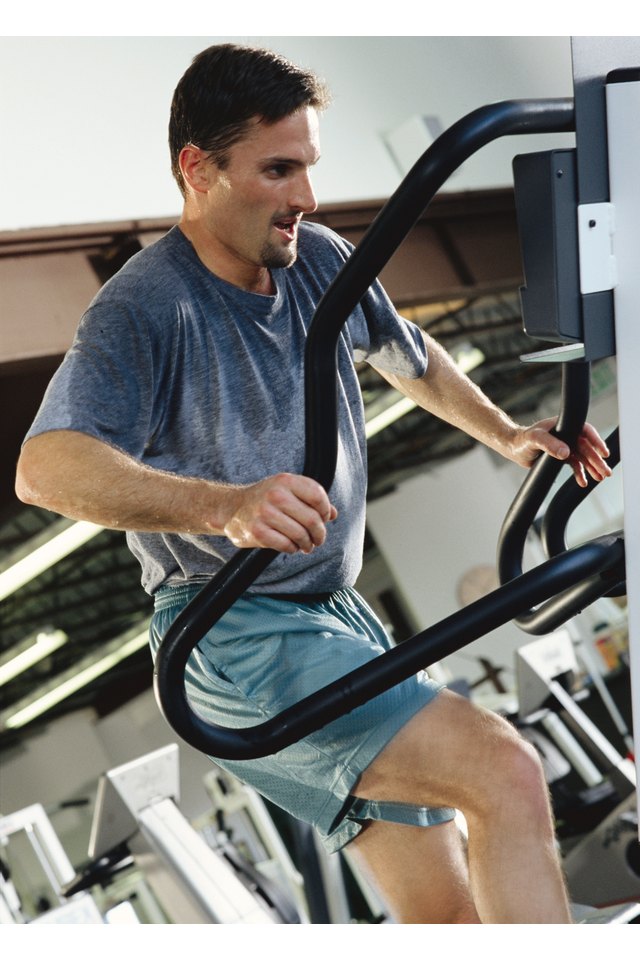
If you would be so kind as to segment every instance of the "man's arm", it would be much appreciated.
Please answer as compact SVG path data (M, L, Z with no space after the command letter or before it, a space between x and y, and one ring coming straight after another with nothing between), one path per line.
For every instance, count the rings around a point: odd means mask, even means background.
M16 494L23 502L37 505L77 520L87 520L113 529L223 535L238 547L268 547L285 553L310 552L325 541L325 524L337 516L321 485L311 479L289 474L280 474L246 486L227 485L196 478L188 478L153 469L111 446L83 433L61 429L32 437L24 446L17 467Z
M595 429L586 423L574 451L551 433L557 419L543 420L526 427L517 424L490 401L477 385L460 370L446 351L428 335L424 333L429 359L427 370L422 378L415 380L406 379L380 371L382 375L389 383L424 409L453 425L523 467L530 467L542 452L569 463L580 486L587 486L587 473L595 480L600 481L612 473L604 458L608 456L606 445Z

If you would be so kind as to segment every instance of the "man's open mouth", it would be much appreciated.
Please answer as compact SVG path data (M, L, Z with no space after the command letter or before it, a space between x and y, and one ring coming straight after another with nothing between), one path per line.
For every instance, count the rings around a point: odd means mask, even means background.
M293 241L296 236L298 221L298 217L292 217L290 218L284 218L274 221L274 226L279 232L285 236L288 241Z

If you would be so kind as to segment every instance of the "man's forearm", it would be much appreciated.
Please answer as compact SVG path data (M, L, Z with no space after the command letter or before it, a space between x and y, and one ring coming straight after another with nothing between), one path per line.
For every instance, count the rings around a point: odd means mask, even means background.
M445 349L425 334L429 359L427 371L423 378L415 380L401 378L384 373L385 379L404 394L412 399L422 408L463 431L510 459L513 441L520 428L480 390L478 386L459 369Z
M239 488L217 484L195 478L186 478L150 468L103 442L81 433L66 430L42 434L25 443L18 465L16 491L20 499L77 520L88 520L112 529L210 534L222 533L228 518L234 511Z
M325 541L327 524L336 518L337 514L322 486L310 478L284 472L247 485L233 485L180 476L151 468L109 445L90 436L73 431L54 431L31 438L24 446L17 469L16 494L24 502L40 506L76 520L87 520L108 528L134 531L226 536L235 546L244 548L263 547L289 553L300 551L309 553Z
M554 434L555 418L540 421L529 426L517 425L506 413L499 408L459 369L445 350L425 334L429 358L428 368L423 378L414 381L383 374L389 382L421 407L460 429L510 460L526 468L531 467L543 452L568 463L581 487L587 485L587 473L592 479L599 481L610 475L611 470L604 460L609 454L606 445L595 429L589 424L585 424L572 449Z

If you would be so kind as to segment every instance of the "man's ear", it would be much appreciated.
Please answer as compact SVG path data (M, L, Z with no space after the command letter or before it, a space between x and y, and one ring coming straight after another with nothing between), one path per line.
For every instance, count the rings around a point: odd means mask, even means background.
M197 193L205 193L210 188L212 176L215 169L206 152L192 144L188 144L179 153L179 163L183 178L186 184Z

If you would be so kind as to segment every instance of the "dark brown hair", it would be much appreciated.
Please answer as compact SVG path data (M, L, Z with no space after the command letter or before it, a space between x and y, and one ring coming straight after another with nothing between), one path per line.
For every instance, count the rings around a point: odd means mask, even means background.
M257 117L267 123L274 123L306 105L322 110L330 99L326 87L314 74L298 67L273 51L230 44L222 44L209 47L196 56L176 87L172 101L169 129L169 139L172 172L184 196L185 187L179 165L179 155L184 146L192 144L209 153L213 161L221 167L225 167L229 148L243 137L251 120Z

